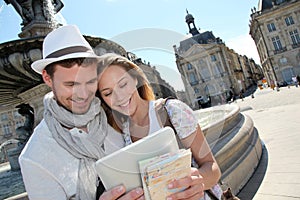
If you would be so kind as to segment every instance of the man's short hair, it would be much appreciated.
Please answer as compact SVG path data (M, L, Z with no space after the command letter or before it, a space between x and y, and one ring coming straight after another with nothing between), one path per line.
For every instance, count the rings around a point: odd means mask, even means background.
M61 60L50 64L45 67L45 69L48 75L52 78L53 78L54 73L56 69L56 65L59 65L65 68L70 68L76 64L83 67L99 62L98 61L96 58L71 58L69 59Z

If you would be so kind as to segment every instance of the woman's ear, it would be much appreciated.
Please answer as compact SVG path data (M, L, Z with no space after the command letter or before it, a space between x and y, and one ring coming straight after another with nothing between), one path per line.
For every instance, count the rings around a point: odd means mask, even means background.
M47 74L46 70L43 70L42 72L42 76L45 83L47 85L51 88L52 88L52 79L48 73Z

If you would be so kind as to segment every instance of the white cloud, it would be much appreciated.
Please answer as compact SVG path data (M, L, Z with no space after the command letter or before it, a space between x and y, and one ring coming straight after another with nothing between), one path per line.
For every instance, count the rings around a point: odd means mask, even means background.
M0 7L0 14L3 10L4 4L3 6L3 3Z
M237 37L229 39L230 40L225 41L226 44L229 48L234 49L235 52L241 55L245 55L249 58L253 58L256 63L259 64L260 64L260 60L255 43L249 34L245 35L241 35Z

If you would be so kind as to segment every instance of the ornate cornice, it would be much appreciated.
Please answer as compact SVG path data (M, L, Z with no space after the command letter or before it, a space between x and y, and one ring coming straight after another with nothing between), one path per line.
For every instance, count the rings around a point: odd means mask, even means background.
M52 90L45 84L41 84L39 85L34 87L18 95L19 98L25 103L29 103L37 99L39 99L39 97L43 97L46 93L50 92Z

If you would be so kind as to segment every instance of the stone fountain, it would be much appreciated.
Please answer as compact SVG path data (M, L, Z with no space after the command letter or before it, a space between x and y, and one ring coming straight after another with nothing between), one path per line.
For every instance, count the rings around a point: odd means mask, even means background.
M222 188L225 190L230 187L234 194L238 194L241 190L244 187L255 171L260 161L263 148L258 132L254 125L252 119L248 116L240 112L240 110L238 106L234 104L226 104L224 105L216 106L195 111L195 115L198 117L200 126L201 126L205 136L220 167L222 174L220 182Z

